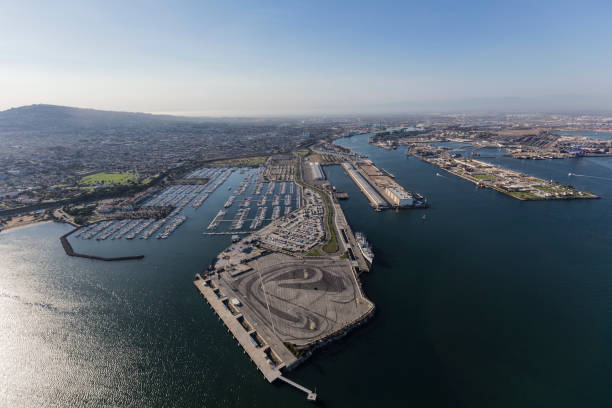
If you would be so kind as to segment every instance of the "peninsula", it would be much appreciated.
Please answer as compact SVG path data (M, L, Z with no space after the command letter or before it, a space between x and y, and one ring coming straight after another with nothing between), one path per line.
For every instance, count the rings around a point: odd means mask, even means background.
M261 179L273 183L295 183L299 190L297 208L274 220L264 227L234 242L216 257L204 273L197 275L194 284L268 381L282 380L305 392L309 400L316 400L316 393L287 379L282 374L294 368L310 356L315 349L345 334L371 317L376 306L363 294L359 277L360 272L369 270L369 264L364 257L336 199L328 190L317 185L318 171L302 159L310 152L303 150L293 154L271 157L266 163Z

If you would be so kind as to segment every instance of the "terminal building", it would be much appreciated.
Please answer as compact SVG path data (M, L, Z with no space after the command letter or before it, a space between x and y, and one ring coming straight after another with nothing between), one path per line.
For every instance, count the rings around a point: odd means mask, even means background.
M325 175L319 162L310 162L310 169L312 176L313 180L325 180Z
M407 207L412 206L414 202L413 197L411 194L404 190L396 187L385 187L385 194L387 198L392 205L400 207Z

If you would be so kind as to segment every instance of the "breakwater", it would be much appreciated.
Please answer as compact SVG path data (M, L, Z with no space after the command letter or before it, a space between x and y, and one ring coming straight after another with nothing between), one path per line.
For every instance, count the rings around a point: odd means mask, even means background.
M93 255L78 253L73 250L72 246L68 240L68 236L79 230L81 228L77 228L59 237L60 241L65 252L68 256L85 258L103 261L120 261L142 259L144 258L144 255L140 255L117 257L104 257Z

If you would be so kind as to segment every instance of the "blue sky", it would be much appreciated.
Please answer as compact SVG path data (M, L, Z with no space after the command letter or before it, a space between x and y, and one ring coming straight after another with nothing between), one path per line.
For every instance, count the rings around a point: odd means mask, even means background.
M218 115L362 112L381 110L399 111L447 106L460 108L464 101L516 97L542 100L595 101L603 108L612 108L608 95L612 93L612 7L611 2L565 1L404 1L375 2L287 1L162 2L152 1L10 1L0 2L0 109L35 103L47 103L120 110Z

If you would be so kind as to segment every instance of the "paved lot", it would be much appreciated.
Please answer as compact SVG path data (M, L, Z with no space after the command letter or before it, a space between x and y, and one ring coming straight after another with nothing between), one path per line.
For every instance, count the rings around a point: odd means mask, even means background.
M244 303L243 312L246 317L258 321L270 329L280 340L298 344L307 344L340 329L369 311L370 303L362 298L348 261L343 259L321 258L310 258L299 259L280 254L270 254L250 263L255 269L234 279L224 277L224 281Z

